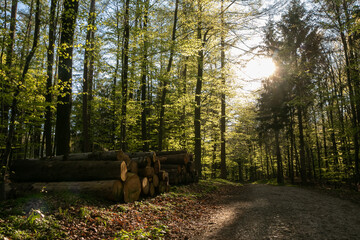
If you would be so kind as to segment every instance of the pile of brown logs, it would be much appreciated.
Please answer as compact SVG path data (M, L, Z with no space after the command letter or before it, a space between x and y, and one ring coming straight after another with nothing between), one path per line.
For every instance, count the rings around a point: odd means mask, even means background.
M77 193L92 193L116 201L132 202L137 200L141 197L154 196L158 193L163 193L170 190L170 184L187 184L197 180L197 176L192 159L192 155L185 151L167 152L147 152L125 153L121 151L107 151L109 152L87 153L71 154L67 157L57 156L50 159L21 160L15 161L11 168L12 172L10 177L12 190L15 195L19 195L30 192L35 192L44 191L48 192L69 191Z
M193 159L193 155L189 154L185 151L169 151L167 152L157 152L156 155L160 165L161 165L161 169L167 172L169 177L169 184L174 185L189 184L198 181L198 177Z

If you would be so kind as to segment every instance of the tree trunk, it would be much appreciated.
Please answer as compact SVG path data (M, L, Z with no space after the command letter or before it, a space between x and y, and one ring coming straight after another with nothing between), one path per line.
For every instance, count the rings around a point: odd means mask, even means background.
M226 162L226 141L225 137L226 127L226 107L225 96L226 98L225 91L226 86L225 73L225 30L224 9L224 0L222 0L221 3L221 57L221 79L222 83L221 104L221 117L220 122L221 144L221 178L226 179L227 175Z
M37 48L39 38L40 24L40 18L41 14L40 9L41 8L40 4L40 0L37 0L36 3L35 24L33 44L31 50L27 56L23 71L20 80L20 84L16 87L15 92L13 97L11 109L12 109L11 114L9 130L6 142L6 147L5 152L2 159L1 170L1 177L2 177L1 181L5 181L5 177L7 169L10 165L10 158L12 149L13 141L15 137L15 124L18 112L18 100L17 98L20 93L20 88L25 81L25 77L29 69L31 61L34 55Z
M96 17L95 12L95 0L91 0L88 20L87 33L85 47L84 65L83 78L83 91L82 120L83 125L82 134L82 152L89 152L91 149L91 140L92 136L89 134L91 121L90 120L91 115L89 110L91 103L89 102L91 93L90 86L92 85L93 73L90 69L93 69L94 42L95 26L95 21Z
M354 82L353 84L352 74L353 76L352 67L351 65L352 61L351 56L349 48L349 44L347 40L343 31L341 29L340 34L340 35L343 47L346 67L345 69L346 71L346 76L350 100L351 112L351 117L353 137L354 150L355 172L355 183L359 183L360 176L359 167L359 139L357 127L358 120L357 117L356 101L354 93L355 93L353 87ZM338 12L337 19L339 25L346 29L341 20L340 14Z
M186 133L188 121L186 119L186 105L187 105L185 101L187 92L187 71L188 67L187 60L188 62L188 57L186 57L185 60L184 68L181 74L181 75L183 82L183 87L182 85L183 91L183 97L184 99L182 109L182 132L182 138L180 144L183 149L186 149L187 143L187 133Z
M215 138L214 141L212 152L212 156L211 171L211 177L215 179L216 177L216 167L217 169L215 161L216 161L216 160L217 144Z
M356 48L358 48L358 43L354 39L358 38L359 34L357 30L349 29L349 33L347 35L347 40L349 48L348 50L349 56L348 54L349 65L346 67L350 67L350 73L351 79L354 84L354 104L356 108L356 114L357 125L360 121L360 77L359 64L358 57L356 52ZM359 150L360 152L359 145L359 135L360 131L359 131L358 127L354 127L353 132L354 130L354 149L355 173L354 171L355 179L355 184L360 185L360 167ZM348 1L343 0L342 3L344 10L346 21L347 26L350 26L351 22L354 21L353 17L349 15L351 14L348 4Z
M51 94L53 83L53 68L55 52L56 28L57 23L56 20L56 12L57 0L51 0L50 12L49 21L49 31L48 35L49 39L47 51L47 74L46 89L46 93L45 100L47 104L46 108L45 119L44 130L46 151L46 156L49 157L53 155L52 148L52 112L51 108L52 100L52 92Z
M16 25L17 13L18 0L12 0L11 13L10 22L9 37L7 45L6 56L6 60L5 64L7 68L7 74L10 79L6 80L11 83L12 73L11 69L12 65L14 48L15 40ZM2 100L1 105L1 126L0 133L5 135L5 137L8 133L8 120L9 116L10 104L11 102L5 99L0 99ZM8 90L10 86L6 81L2 91L5 97L8 93L9 94Z
M290 163L290 167L289 169L291 182L293 185L295 181L294 180L294 144L295 138L293 128L294 121L293 116L293 112L291 108L290 113L290 121L289 126L290 144L290 157L289 159Z
M143 151L149 151L149 144L148 133L147 124L148 126L147 118L149 113L148 104L147 92L148 60L148 48L149 46L147 29L148 23L149 0L145 1L145 7L144 11L142 31L144 31L143 42L143 53L141 65L141 107L142 105L141 114L141 129L143 145Z
M302 183L306 183L307 181L306 167L305 150L305 146L303 128L303 118L302 113L303 115L303 110L301 106L298 106L297 112L298 114L298 124L299 132L299 136L300 160L300 172Z
M127 111L128 89L128 75L129 47L130 30L129 17L129 4L130 0L126 0L125 3L124 26L123 38L122 61L122 72L121 76L122 92L122 97L121 118L120 128L121 130L120 140L121 148L124 152L125 151L127 147L126 140L126 128L127 122L126 124Z
M201 99L202 87L203 77L204 57L204 53L203 46L204 48L204 43L202 39L202 27L201 16L202 8L200 3L198 3L199 7L199 12L197 30L197 38L201 43L200 50L198 51L197 62L197 77L195 93L195 102L194 123L195 147L194 151L196 168L201 177L202 169L201 161L202 155L202 146L201 141L202 143L201 134Z
M58 74L60 90L60 94L58 97L56 124L56 155L68 155L70 151L70 121L71 107L72 85L72 62L74 34L77 14L78 10L78 0L64 0L63 11L61 19L62 21L62 26L60 43L59 54L59 59Z
M118 71L120 63L120 49L121 43L120 30L120 21L119 17L120 15L119 10L117 5L116 14L116 31L117 41L116 60L115 71L114 73L112 91L112 103L113 101L112 108L112 129L111 138L112 144L113 149L116 149L117 137L116 133L117 127L117 113L116 115L117 107L117 102L118 100L116 92L117 88L117 83Z
M284 183L283 168L281 153L280 149L279 136L279 129L275 129L275 142L276 148L277 166L277 180L278 184L282 184Z
M165 76L163 80L162 87L162 91L160 107L159 129L158 140L158 151L162 151L163 143L162 143L164 136L164 124L165 104L166 96L167 92L168 78L170 78L170 74L172 66L174 51L175 53L176 28L177 30L178 10L179 0L175 0L175 7L173 23L171 42L170 50L170 54Z

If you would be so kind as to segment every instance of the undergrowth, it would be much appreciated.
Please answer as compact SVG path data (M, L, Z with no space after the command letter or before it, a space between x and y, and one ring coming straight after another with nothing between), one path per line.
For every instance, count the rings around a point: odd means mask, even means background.
M170 239L182 237L184 226L191 226L190 221L196 221L208 210L204 199L221 190L223 186L242 186L219 178L214 180L202 180L195 184L172 187L169 193L161 194L154 198L143 199L134 203L116 203L103 200L93 196L76 194L68 192L54 194L45 192L20 198L3 201L0 205L0 239L83 239Z

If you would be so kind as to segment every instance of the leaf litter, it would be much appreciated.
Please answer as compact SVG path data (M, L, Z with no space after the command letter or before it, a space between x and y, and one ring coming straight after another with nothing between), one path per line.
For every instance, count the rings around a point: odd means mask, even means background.
M86 196L53 195L44 193L35 197L41 199L46 207L31 210L44 215L44 221L30 224L26 220L27 213L23 210L30 198L10 200L0 206L0 238L19 239L51 239L55 238L70 239L194 239L205 229L212 214L220 208L218 204L219 197L240 186L221 181L200 181L199 183L183 186L173 187L171 192L159 195L153 198L146 198L133 203L114 203Z

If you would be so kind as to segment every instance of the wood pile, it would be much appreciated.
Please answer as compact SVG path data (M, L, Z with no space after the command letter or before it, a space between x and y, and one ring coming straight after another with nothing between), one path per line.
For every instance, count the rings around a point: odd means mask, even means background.
M119 201L132 202L137 200L141 197L154 196L157 194L166 192L170 190L170 185L187 184L197 181L197 176L192 159L192 155L184 151L160 152L156 153L152 152L143 152L125 153L121 151L113 151L94 153L87 153L71 154L67 157L61 156L45 159L32 159L15 161L11 168L12 172L10 177L12 190L15 195L21 195L30 192L37 192L44 191L49 192L64 191L68 191L76 193L92 193L114 201Z

